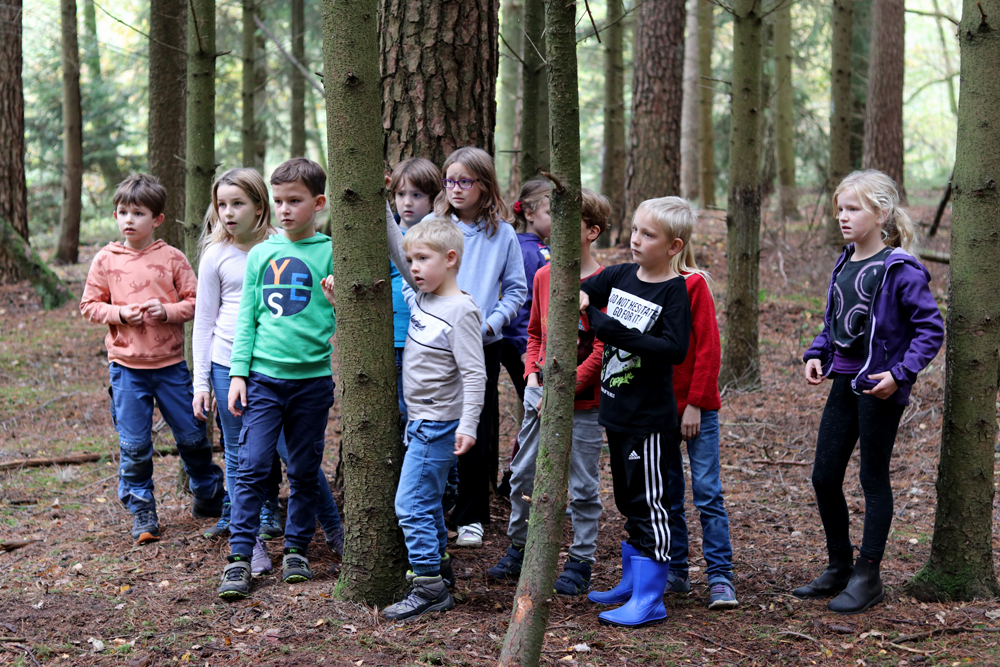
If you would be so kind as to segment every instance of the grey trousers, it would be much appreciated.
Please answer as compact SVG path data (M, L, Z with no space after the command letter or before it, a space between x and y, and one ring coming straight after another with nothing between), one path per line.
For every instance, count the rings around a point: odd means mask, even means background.
M599 494L599 462L603 441L601 427L598 422L599 409L574 411L573 440L570 463L569 488L571 499L569 503L575 539L569 551L570 557L593 564L598 532L598 521L603 509ZM524 398L524 418L518 437L519 449L511 464L511 512L507 536L515 543L526 544L530 504L523 496L532 497L539 445L540 423L539 414L536 408L542 396L542 387L526 387Z

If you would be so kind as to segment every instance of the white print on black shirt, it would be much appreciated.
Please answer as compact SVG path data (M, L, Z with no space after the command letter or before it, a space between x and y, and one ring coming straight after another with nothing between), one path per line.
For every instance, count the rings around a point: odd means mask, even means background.
M623 291L618 288L612 288L607 307L607 314L628 328L637 330L644 334L648 333L662 312L662 306ZM641 367L641 358L637 355L606 344L602 376L602 384L606 381L611 388L627 384L633 379L632 369ZM602 385L602 390L612 396L611 392L605 391Z

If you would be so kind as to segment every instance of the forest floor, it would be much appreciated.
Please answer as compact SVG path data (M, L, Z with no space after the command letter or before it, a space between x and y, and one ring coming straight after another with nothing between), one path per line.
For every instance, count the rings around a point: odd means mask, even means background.
M105 328L82 321L75 303L46 313L27 284L0 288L0 461L88 452L105 456L90 464L0 470L0 541L33 540L29 545L0 556L0 665L348 665L490 665L496 660L510 615L514 587L488 582L483 573L505 552L508 502L496 498L482 550L454 549L458 576L455 610L402 624L384 622L374 608L333 600L335 558L319 538L312 553L317 578L304 585L285 585L275 576L258 580L249 600L221 603L215 592L228 543L201 539L206 523L189 516L190 497L176 494L177 457L156 460L155 478L164 537L159 543L136 547L129 538L130 518L116 499L116 440L108 410ZM995 600L924 605L906 593L905 584L928 559L934 522L935 486L944 386L943 351L919 380L899 431L892 468L896 515L884 560L885 603L860 616L842 617L827 613L824 601L798 601L788 593L824 569L824 540L809 477L816 431L828 387L809 388L802 379L801 354L821 325L832 252L820 247L821 231L804 222L781 229L769 223L761 234L761 390L751 392L725 391L721 416L721 460L733 542L739 609L726 612L708 611L696 515L688 494L688 517L692 532L692 594L668 599L668 622L641 630L600 627L595 606L583 599L556 598L541 662L562 665L1000 665L1000 605ZM611 496L610 470L602 460L604 508L593 585L601 591L617 582L622 521ZM721 214L706 215L696 240L699 263L713 274L718 304L725 303L725 225ZM845 486L857 544L865 508L854 455ZM96 246L82 247L81 264L61 270L78 295ZM506 384L502 446L508 450L515 433L513 390ZM947 291L947 266L929 263L934 293L943 305ZM340 422L333 418L328 433L327 473L332 475ZM942 231L928 246L948 250L948 218ZM600 251L604 264L624 261L624 251ZM913 207L914 218L930 221L931 205ZM158 444L170 446L169 429L157 433ZM271 543L271 556L278 563L281 544Z

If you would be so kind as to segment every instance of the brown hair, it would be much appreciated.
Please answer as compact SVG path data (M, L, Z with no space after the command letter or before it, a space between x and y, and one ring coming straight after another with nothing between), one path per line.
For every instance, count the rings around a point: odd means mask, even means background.
M435 164L426 158L408 158L398 163L393 170L390 178L389 191L394 195L403 185L404 180L409 179L412 186L424 193L433 201L442 190L442 177L441 172Z
M166 201L166 190L155 176L142 173L132 173L117 185L113 198L113 202L116 210L120 204L136 206L143 206L149 209L154 219L164 212Z
M513 219L512 223L517 231L527 230L528 220L526 215L527 211L535 212L544 200L550 198L551 188L550 184L546 181L536 179L525 182L522 186L517 200L512 207Z
M312 196L316 197L325 193L327 175L320 165L306 158L298 157L286 161L279 165L272 173L269 181L272 186L286 183L301 182L309 191Z
M442 166L442 172L446 174L452 164L461 164L469 171L483 190L475 217L485 225L489 238L494 235L502 222L509 218L510 213L502 197L495 171L493 159L486 151L473 147L462 147L451 153ZM457 214L448 200L446 191L442 190L435 200L434 211L437 216L446 217Z
M611 211L611 205L609 199L605 196L597 193L587 188L581 188L582 201L581 216L583 221L589 228L597 226L602 234L606 231Z

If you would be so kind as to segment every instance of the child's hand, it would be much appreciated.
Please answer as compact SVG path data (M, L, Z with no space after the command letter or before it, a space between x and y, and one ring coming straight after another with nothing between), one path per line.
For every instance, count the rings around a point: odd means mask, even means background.
M864 394L872 395L883 400L889 398L897 390L898 386L890 371L869 375L867 379L879 381L873 389L863 391Z
M526 381L526 386L531 387L539 387L540 385L538 381L538 373L532 373L527 376Z
M165 322L167 319L167 313L164 304L160 302L158 298L152 298L140 305L140 309L142 310L156 320Z
M588 294L581 290L579 293L579 310L584 313L590 304Z
M196 418L201 421L207 421L207 414L212 407L212 402L210 392L195 392L192 403L193 413Z
M690 443L694 439L700 434L701 408L693 405L688 404L683 413L681 423L681 431L682 439Z
M824 379L822 372L822 365L819 359L814 359L807 360L805 368L805 378L808 383L812 385L820 385Z
M461 434L456 435L456 441L454 454L458 456L465 454L476 444L476 438L469 435Z
M321 281L321 286L325 297L331 306L335 306L334 283L334 276L329 275Z
M129 304L121 308L120 315L122 322L131 326L141 326L143 322L143 318L144 312L139 304Z
M234 416L239 417L243 416L243 409L247 404L246 378L241 377L232 377L228 397L228 407L230 411Z

